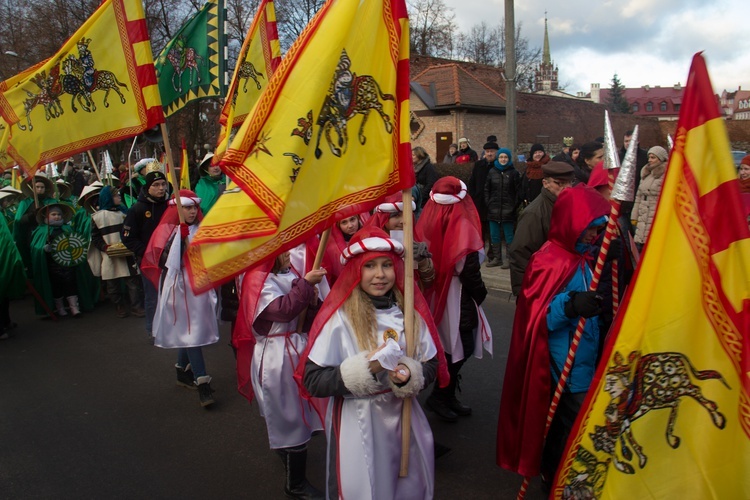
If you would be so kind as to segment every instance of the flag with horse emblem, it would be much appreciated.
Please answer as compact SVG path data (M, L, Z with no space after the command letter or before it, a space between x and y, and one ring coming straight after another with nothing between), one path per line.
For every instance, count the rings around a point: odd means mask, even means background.
M677 126L677 134L652 227L637 270L613 327L594 381L568 441L552 492L555 498L750 498L750 287L750 233L741 209L740 188L731 155L729 141L702 55L694 55Z
M220 118L221 128L213 161L214 165L221 159L229 146L231 132L232 128L240 126L267 86L268 82L281 62L281 54L275 15L274 0L262 0L244 41L229 87L229 98L225 101Z
M155 65L165 116L171 116L193 100L214 97L223 97L225 93L224 72L225 74L224 49L226 43L224 35L224 13L223 0L208 2L185 23L174 38L169 41L156 60Z
M415 181L411 158L408 99L409 93L408 17L404 0L328 0L285 55L263 94L240 128L220 165L243 193L223 195L206 218L188 250L189 265L194 291L204 290L323 231L338 219L368 210L389 194L411 187ZM257 211L245 215L253 224L234 224L229 210L221 211L216 208L244 197ZM211 227L206 221L225 213L226 219L212 221L224 230L205 238Z
M116 141L132 137L164 121L153 65L149 36L141 0L105 0L54 56L26 72L16 85L5 87L0 94L0 114L12 127L7 152L28 174L43 165Z

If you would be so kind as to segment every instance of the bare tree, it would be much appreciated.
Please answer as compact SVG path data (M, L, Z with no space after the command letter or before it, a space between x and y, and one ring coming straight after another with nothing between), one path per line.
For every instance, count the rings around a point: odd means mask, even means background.
M410 48L412 53L416 55L439 57L452 57L454 50L454 39L456 30L455 15L452 9L447 7L443 0L414 0L407 5L410 21Z
M458 57L464 60L480 64L497 66L500 60L499 48L501 45L500 38L503 31L499 28L490 28L484 21L481 24L473 26L468 34L459 33L457 38L456 51Z
M290 0L282 3L276 4L277 26L282 52L286 51L303 31L307 25L324 3L324 0Z
M522 36L522 23L516 23L515 49L516 69L515 73L516 89L523 91L533 91L535 71L541 61L542 51L541 47L532 47L528 39ZM504 23L500 23L500 36L499 65L505 66L505 30Z

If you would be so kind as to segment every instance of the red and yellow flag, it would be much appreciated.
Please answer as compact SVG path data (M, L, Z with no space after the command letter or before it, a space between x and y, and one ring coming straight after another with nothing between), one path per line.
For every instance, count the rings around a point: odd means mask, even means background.
M571 435L553 489L553 497L624 498L750 498L750 286L750 233L741 209L740 190L725 127L702 56L698 53L693 59L677 128L677 135L652 229L633 281L615 323L597 374Z
M184 140L182 141L181 150L182 150L180 172L180 189L191 189L190 176L189 162L187 150L186 145Z
M213 161L214 165L219 162L229 146L231 129L241 125L267 86L269 81L281 62L281 52L276 23L274 0L262 0L244 41L237 64L234 70L227 97L220 118L221 128Z
M194 290L205 290L260 262L321 232L339 218L368 210L385 196L413 185L414 175L411 161L408 98L409 92L408 57L408 18L404 0L328 0L286 54L264 93L243 124L221 163L222 168L244 192L222 196L205 219L188 252ZM246 207L238 222L232 205Z
M106 0L53 57L24 73L15 86L4 86L0 95L0 113L12 129L6 152L30 174L38 167L111 142L134 136L164 121L154 69L148 32L141 0Z

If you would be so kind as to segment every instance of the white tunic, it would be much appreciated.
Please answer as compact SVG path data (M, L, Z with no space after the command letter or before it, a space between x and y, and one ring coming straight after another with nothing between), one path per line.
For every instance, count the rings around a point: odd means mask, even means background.
M340 498L362 500L427 499L434 497L434 452L433 437L429 424L419 403L414 398L411 416L411 436L409 456L409 472L407 477L399 478L401 447L401 416L403 400L391 393L385 370L377 375L384 392L366 397L347 396L331 398L326 413L326 433L328 437L327 495L330 499L336 487ZM322 367L338 366L346 359L360 353L355 335L343 312L339 310L333 314L321 331L309 354L309 360ZM386 329L391 328L400 333L398 342L404 350L403 315L397 305L388 309L376 311L379 345L385 342L382 336ZM426 326L422 321L415 358L422 363L434 357L438 353Z
M196 296L190 287L188 274L181 265L182 241L179 235L180 228L178 226L173 234L174 238L166 260L166 268L162 272L162 282L159 289L158 300L153 325L154 345L163 348L174 348L195 347L213 344L219 341L219 330L217 318L217 293L212 290ZM190 226L188 239L192 239L198 228L197 223Z
M462 286L459 275L463 268L466 259L461 259L456 266L456 273L451 279L443 316L437 325L439 334L445 353L451 355L452 362L457 362L473 354L476 358L481 359L483 354L483 347L491 356L493 352L491 328L481 306L474 303L477 310L479 324L474 333L474 353L464 353L459 331L459 326L461 311L461 294Z
M307 334L296 333L297 317L287 323L274 322L267 336L259 334L253 330L257 343L254 349L251 367L251 377L254 393L259 406L261 416L265 419L271 449L294 447L309 442L313 431L322 430L320 419L309 402L300 396L299 388L293 377L299 361L299 355L305 350L307 343ZM287 294L292 290L292 283L297 277L292 271L276 275L270 272L263 286L254 317L254 321L272 301Z

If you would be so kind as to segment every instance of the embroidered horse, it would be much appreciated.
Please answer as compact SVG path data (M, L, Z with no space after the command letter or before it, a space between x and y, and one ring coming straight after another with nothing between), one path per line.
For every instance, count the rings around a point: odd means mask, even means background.
M370 75L358 76L350 71L351 62L344 49L341 56L332 82L321 109L317 122L320 127L317 140L315 154L316 158L320 158L322 154L320 147L321 138L325 132L326 140L331 151L335 156L339 157L346 152L348 143L348 133L347 129L348 121L356 115L361 114L363 118L358 131L358 137L360 144L365 145L366 139L364 128L371 110L377 111L383 120L386 132L390 134L393 128L389 115L384 112L382 100L396 101L392 94L384 94L376 80ZM331 137L331 130L336 132L338 139L336 146Z
M127 85L119 81L115 74L107 70L94 70L91 74L91 82L90 86L85 83L86 79L86 67L78 60L73 57L69 57L66 61L68 65L70 73L80 80L83 84L90 98L92 93L103 90L105 93L103 103L105 107L109 107L108 98L110 91L114 90L119 96L121 103L125 104L126 100L119 87L124 87L126 91L129 91ZM91 99L92 109L97 109Z
M197 79L197 83L201 82L200 66L203 62L203 58L198 54L194 48L186 46L186 42L183 36L179 36L167 54L167 58L173 67L172 86L177 93L182 93L183 89L182 84L182 76L187 70L188 76L188 87L192 86L194 77Z
M261 84L259 81L258 77L265 78L263 74L256 69L252 63L247 61L243 61L240 65L239 69L238 74L239 79L244 80L243 85L243 90L246 94L247 90L247 85L250 78L255 82L257 90L261 90Z
M76 98L83 110L88 112L95 111L96 107L87 88L85 86L81 78L76 75L76 69L80 64L74 55L69 55L62 63L62 69L64 74L60 77L60 83L62 87L62 93L70 94L72 96L71 101L71 107L74 113L78 111L75 105ZM80 72L82 76L82 66Z
M625 363L620 353L615 353L615 364L609 368L606 374L604 389L612 398L605 411L606 425L595 427L595 432L591 436L595 450L610 454L617 470L629 474L635 473L633 467L628 463L632 458L631 446L638 457L640 469L646 465L647 457L633 435L631 424L652 410L670 408L666 432L667 443L675 450L680 444L680 437L673 435L679 406L684 397L692 398L708 411L714 426L721 430L725 427L726 419L715 402L704 397L700 387L692 382L691 375L699 380L717 379L730 388L719 372L712 370L696 370L684 354L676 352L651 353L640 357L635 352L630 355L629 363ZM619 439L623 461L617 456L616 446ZM634 374L629 375L634 364Z

